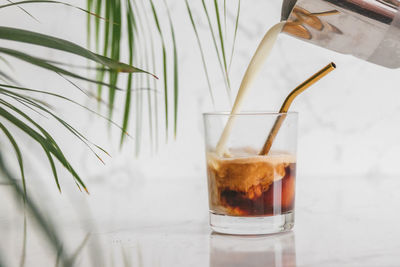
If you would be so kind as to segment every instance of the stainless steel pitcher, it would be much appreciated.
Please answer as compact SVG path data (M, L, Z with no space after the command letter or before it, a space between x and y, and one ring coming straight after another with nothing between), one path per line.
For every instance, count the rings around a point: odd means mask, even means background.
M284 0L282 8L282 19L287 21L283 31L288 34L317 45L323 47L345 54L351 54L357 57L379 65L391 68L400 68L400 0Z

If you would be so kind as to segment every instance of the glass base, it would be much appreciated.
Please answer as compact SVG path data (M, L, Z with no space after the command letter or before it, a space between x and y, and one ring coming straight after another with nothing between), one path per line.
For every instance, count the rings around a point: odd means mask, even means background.
M241 235L256 235L271 234L289 231L294 227L294 213L292 212L284 214L272 216L254 217L248 217L230 216L217 214L210 212L210 225L213 231L224 234Z

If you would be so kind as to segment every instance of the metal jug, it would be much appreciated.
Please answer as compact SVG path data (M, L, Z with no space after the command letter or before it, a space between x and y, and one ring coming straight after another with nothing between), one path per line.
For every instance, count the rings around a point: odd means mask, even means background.
M282 8L282 20L287 21L283 30L286 33L301 39L325 48L345 54L350 54L367 61L390 68L400 68L400 0L284 0Z

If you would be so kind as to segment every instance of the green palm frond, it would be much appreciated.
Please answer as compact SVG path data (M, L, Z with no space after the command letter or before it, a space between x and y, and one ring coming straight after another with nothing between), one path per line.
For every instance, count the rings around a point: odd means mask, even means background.
M115 1L110 1L111 5L112 14L110 26L112 29L111 35L110 58L116 60L120 60L120 53L121 31L121 18L122 14L121 5L121 0L113 0ZM109 100L109 117L112 118L114 108L114 104L116 91L115 89L117 85L119 75L115 72L109 74L109 81L112 87L110 88L108 102Z
M0 57L0 61L1 61L6 64L6 66L12 70L14 70L12 64L5 58L1 56Z
M146 65L147 61L147 51L146 42L147 42L144 30L143 29L142 20L140 14L140 10L137 1L132 1L131 9L134 26L136 27L134 32L136 39L140 41L135 43L137 44L132 47L132 51L134 55L135 59L135 64L141 64ZM136 101L135 102L135 141L135 155L138 156L142 148L142 142L141 142L143 122L143 104L144 98L142 92L136 92L134 97ZM138 77L135 81L135 87L140 86L143 82L142 78ZM149 124L152 122L151 113L150 111L149 116ZM150 145L152 145L151 134L150 135ZM150 125L149 129L151 133L152 125ZM124 111L129 112L129 110L127 109ZM130 4L130 0L126 2ZM149 108L152 106L150 104Z
M208 26L208 31L211 37L211 41L214 48L222 77L225 84L228 100L231 101L231 92L230 71L233 61L238 32L241 6L241 0L237 0L236 15L234 18L233 29L233 33L229 34L228 28L227 10L229 6L225 0L222 1L218 0L209 0L208 5L206 0L201 0L202 9L204 13L204 18L198 17L194 17L192 10L192 8L187 0L185 2L189 17L198 45L201 57L202 63L213 105L215 105L215 101L213 96L211 84L211 78L208 69L202 43L208 41L201 38L196 26L201 23L201 20L205 19ZM229 35L232 37L228 39L232 41L230 52L227 48L229 44L227 41ZM214 13L215 17L212 17L212 13L210 11L209 5L212 5L214 9ZM221 2L223 6L221 12L220 7Z
M46 4L52 4L63 5L74 8L81 11L85 12L93 16L98 16L98 15L80 7L65 2L52 0L27 0L25 1L21 1L15 2L9 1L8 0L9 4L0 5L0 9L9 7L16 6L24 12L35 20L38 21L34 16L23 8L20 6L27 4L37 4L41 3Z
M220 44L220 50L222 54L222 58L224 67L224 72L228 86L228 95L230 95L231 91L230 78L229 80L228 71L227 59L226 55L225 48L224 34L222 28L222 24L220 16L220 11L218 3L218 0L214 0L214 5L215 13L217 21L217 27L219 36Z
M4 89L0 88L0 94L8 96L18 101L27 105L34 110L39 110L49 115L59 122L63 126L74 135L88 147L96 156L98 158L103 162L99 155L95 152L91 146L93 146L100 150L104 153L109 154L105 150L89 141L89 140L69 124L58 116L49 110L44 104L40 103L37 99L17 93Z
M26 14L36 21L38 22L40 21L29 12L25 9L22 7L18 6L19 9ZM7 0L7 2L15 4L14 3L14 2L10 0Z
M104 46L103 50L102 55L105 56L109 55L110 32L110 27L112 27L111 22L110 24L112 11L110 7L111 3L111 1L106 1L105 6L105 17L106 21L104 27L104 36L103 38ZM103 81L105 77L105 73L104 71L100 71L97 75L97 80L98 80L102 82ZM102 88L103 88L101 84L99 84L98 87L98 95L100 99L102 96ZM96 26L100 28L100 20L96 18ZM96 31L96 39L99 43L99 32ZM101 2L101 0L97 1Z
M111 84L95 80L96 79L91 79L69 71L60 67L54 65L41 58L40 58L12 49L0 47L0 53L13 57L31 64L39 67L45 69L52 71L59 74L82 80L93 83L100 84L104 86L107 86L114 90L123 90L119 88L118 88L113 84Z
M152 74L147 70L135 67L131 64L141 65L152 72L156 71L157 60L161 62L165 120L166 139L168 139L171 117L173 122L173 132L175 137L178 129L179 87L178 47L172 16L165 0L163 5L157 5L153 1L125 0L108 1L98 0L88 0L86 9L67 4L88 13L88 34L93 34L97 53L63 39L23 29L0 26L0 39L34 45L69 53L78 57L84 58L96 66L85 68L97 70L96 79L79 74L76 66L41 58L10 47L0 47L0 59L4 61L6 55L58 74L90 97L91 93L79 87L71 78L97 84L99 103L103 103L102 96L103 86L109 89L107 104L110 112L106 118L109 123L116 125L112 120L116 91L126 90L126 94L122 124L121 145L124 141L131 122L136 123L136 154L140 151L144 109L143 101L146 97L148 108L148 124L151 146L154 138L156 147L158 147L158 120L157 83L148 76L134 78L133 73ZM0 68L0 79L4 81L0 88L0 99L1 117L27 134L42 146L48 158L58 188L60 188L54 159L58 160L73 176L79 186L86 189L85 185L50 135L24 111L14 104L19 104L33 112L53 118L72 134L80 140L101 160L96 150L108 154L102 148L92 143L68 123L53 113L47 104L28 95L32 93L40 93L50 95L77 104L69 98L40 90L22 87L5 71ZM227 33L227 4L224 0L221 12L219 0L211 0L216 18L212 21L206 2L202 0L201 2L226 86L229 95L230 89L229 71L231 67L239 24L240 0L238 0L237 15L234 26L232 49L228 52L226 39ZM200 37L197 31L197 22L192 13L189 4L185 1L189 16L199 47L210 93L212 96L212 89ZM3 124L2 131L12 145L19 161L21 176L23 172L22 157L17 142ZM66 4L60 1L27 0L0 5L0 9L27 4L42 3ZM120 62L121 47L128 47L128 64ZM125 88L120 88L121 72L127 72ZM152 30L158 33L158 40L153 40ZM130 119L133 107L136 111L134 120ZM167 16L161 20L160 11ZM172 106L168 97L173 94ZM127 39L122 38L123 33L128 35ZM11 104L6 98L16 101ZM74 70L66 70L67 65ZM141 92L147 90L146 96ZM88 109L91 112L98 113Z
M23 161L23 155L17 141L14 137L14 133L9 130L8 125L11 124L38 143L41 147L49 162L57 188L61 191L55 160L71 173L78 187L87 191L86 186L51 135L30 116L29 112L23 110L22 106L30 111L44 116L48 115L56 121L91 150L98 159L103 161L99 153L109 154L99 146L95 144L64 120L55 114L47 103L28 95L32 93L49 95L80 106L104 118L112 124L122 129L122 135L127 136L126 131L112 121L110 117L103 116L66 97L45 91L22 87L0 67L0 78L3 82L0 86L0 116L2 120L0 126L1 131L11 144L16 154L20 169L24 192L26 193L26 184ZM92 52L85 48L63 39L22 29L0 26L0 39L34 45L69 53L78 57L84 58L98 65L97 70L108 74L112 77L118 77L119 72L126 72L131 78L133 73L143 73L155 76L144 70L132 66L132 62L126 64L119 61L118 43L121 41L118 32L120 21L115 19L119 15L114 11L113 22L104 21L113 26L113 36L118 36L112 47L112 58ZM5 57L6 56L14 58L58 74L87 95L89 93L79 87L68 77L107 87L110 91L110 96L118 90L116 78L106 82L81 75L76 71L70 71L62 67L67 64L37 57L31 54L9 47L0 47L0 59L8 66L12 66ZM5 8L24 4L43 3L63 4L77 8L88 13L92 16L92 12L58 1L31 1L10 2L0 6L0 10ZM95 15L96 20L103 20L99 15ZM113 99L109 98L109 105L113 104ZM133 90L142 90L140 87ZM7 122L5 125L2 121Z
M191 8L188 2L188 0L185 0L186 5L188 14L193 28L201 56L202 63L205 74L209 92L213 106L215 106L215 99L214 97L209 74L207 66L203 48L200 38L195 21L192 14Z
M122 135L130 137L129 133L123 130L123 128L119 125L105 116L71 99L62 95L50 92L23 87L4 84L0 84L0 93L5 88L9 88L14 90L40 94L51 96L55 98L60 99L66 102L68 102L77 106L101 118L105 120L117 128L121 130L122 134ZM46 105L46 102L41 104ZM37 101L39 100L34 100Z
M96 51L103 50L102 55L113 57L112 47L128 47L129 57L135 55L133 62L155 72L155 60L160 63L162 76L161 85L163 93L165 128L167 141L173 119L173 132L175 136L178 128L179 100L179 83L178 46L176 34L173 23L173 15L169 12L167 0L162 5L155 1L130 0L120 1L87 0L87 7L89 12L96 13L99 17L104 17L104 22L96 17L88 17L88 30L95 24L96 32L90 31L96 41ZM231 90L230 71L232 66L238 31L241 5L241 1L237 0L233 3L225 0L201 0L200 2L216 54L229 101L231 101ZM136 124L136 137L140 137L143 126L141 123L142 119L143 96L140 94L134 95L126 94L122 123L124 129L128 129L131 122ZM211 78L208 72L202 42L207 41L200 39L197 26L201 17L195 18L187 1L185 1L189 16L189 22L192 26L198 43L209 90L212 96ZM149 113L154 114L148 118L151 138L153 129L152 123L154 118L155 134L158 134L157 106L155 95L152 102L148 96ZM133 84L130 76L125 84L128 90L137 86L149 86L147 79L138 78ZM143 25L142 17L146 22L146 32L157 32L159 38L153 43L152 36L147 37L142 32ZM236 12L233 22L228 19L228 10L232 10L231 5ZM97 76L99 81L103 82L106 76L101 70ZM114 75L109 75L108 79L113 85L116 79ZM129 37L123 41L119 38L121 34L125 34ZM134 119L130 118L133 108L136 115ZM125 14L126 20L119 20L121 14ZM137 138L136 146L141 146L140 138ZM137 2L143 3L143 8L138 8ZM99 85L99 96L102 91L102 85ZM103 30L102 39L99 38L101 29ZM108 101L114 101L113 95ZM125 139L121 137L121 145ZM149 21L146 16L152 17ZM115 18L119 18L116 24ZM151 51L145 51L147 47ZM155 138L156 143L159 138ZM132 102L133 97L136 101Z
M215 49L220 69L223 76L228 97L230 98L230 88L229 83L227 79L228 76L226 75L224 67L222 61L223 63L223 56L222 56L219 48L218 47L217 41L217 37L214 30L214 27L209 14L207 4L206 6L205 0L202 0L202 5L204 13L206 17L209 29L210 34L212 39L213 45ZM221 44L224 41L220 41Z
M0 124L0 128L6 136L12 145L16 154L20 169L21 176L23 184L23 189L26 196L26 184L24 170L23 160L21 151L18 145L10 131L1 123Z
M119 50L123 47L128 48L129 62L141 65L155 73L157 60L162 63L162 82L166 141L171 128L171 119L173 123L174 136L178 129L179 84L178 65L178 52L173 22L173 18L169 13L167 2L163 7L152 1L130 0L105 1L101 0L87 0L88 11L104 18L104 20L88 16L88 32L95 40L96 51L102 51L102 55L117 59L120 55ZM158 95L149 91L145 97L140 91L134 95L129 91L133 88L142 87L151 87L154 91L158 91L156 82L151 80L147 77L139 77L133 83L131 74L126 79L127 94L125 98L124 111L122 118L123 129L127 130L132 122L136 124L136 151L140 149L141 142L140 137L143 131L144 100L147 99L148 111L148 124L151 145L158 146ZM119 73L107 75L103 71L98 71L97 80L103 82L106 78L111 85L116 85L119 79ZM112 115L114 92L110 90L109 98L110 104L110 115ZM159 39L155 41L150 32L157 31ZM98 95L102 95L102 85L98 85ZM161 19L160 12L167 14L165 21ZM169 88L173 88L173 99L171 102ZM128 35L126 41L120 38L124 34ZM135 119L131 117L133 108L135 112ZM121 146L125 137L121 136ZM171 53L172 61L168 60ZM96 30L92 31L93 25Z
M18 84L18 83L15 79L5 72L1 71L0 72L0 80L1 80L8 83L14 84Z
M174 87L174 136L176 137L177 132L178 110L178 90L179 86L178 69L178 57L177 46L174 28L173 23L171 16L166 0L164 0L164 2L167 12L170 28L172 40L173 50L173 65L174 69L173 73L173 77L174 83L173 81Z
M240 14L241 8L241 0L238 0L238 3L236 17L234 29L234 34L233 39L231 52L229 65L228 68L228 73L229 75L230 71L234 55L236 42L237 38L238 29L239 25Z
M152 0L150 0L150 3L154 21L160 37L162 50L163 73L164 86L164 90L165 112L165 118L166 136L167 141L168 139L169 120L168 97L168 65L167 58L166 45L164 37L163 32L161 29L160 23L158 18L157 11Z
M139 1L141 8L138 10L141 10L143 15L143 32L148 32L148 42L150 45L147 53L146 59L148 59L148 65L152 72L156 73L157 66L156 65L155 46L155 42L151 33L152 32L151 23L149 18L145 9L145 0L141 0ZM156 93L152 94L153 95L148 95L149 111L149 116L154 115L154 140L155 150L158 150L159 135L158 102L158 98ZM158 92L158 85L155 79L149 79L146 76L148 86L154 88L155 92ZM152 105L154 108L154 113L150 109ZM151 142L153 142L153 133L151 135ZM151 127L151 132L153 132L153 126ZM149 119L150 121L150 116Z
M51 135L47 131L20 109L4 100L0 98L0 117L1 117L14 125L33 139L40 144L47 155L50 154L50 158L55 157L73 176L76 182L81 186L88 192L86 187L84 183L73 167L71 165L58 145ZM29 124L19 118L9 111L12 111L20 116L28 122ZM30 124L34 126L35 128L28 125ZM58 180L56 180L57 186L58 184Z
M80 56L100 64L118 72L125 72L129 73L140 72L149 74L154 75L148 72L132 66L92 52L82 47L64 39L62 39L34 32L21 29L6 27L0 27L0 39L2 39L36 45L48 48L50 48L70 53L75 55Z
M129 0L126 1L127 7L126 15L127 19L127 29L129 45L129 63L133 65L134 54L135 38L136 40L134 32L137 31L136 26L136 22L131 3ZM129 73L127 84L127 94L125 99L125 103L122 128L123 126L123 131L127 131L130 115L130 111L132 95L132 82L133 76ZM124 145L123 144L126 136L122 134L120 140L120 146Z
M0 84L0 117L4 118L18 127L41 145L49 161L57 187L61 191L56 168L54 162L53 157L57 158L70 172L75 178L78 184L86 190L85 186L77 174L66 159L51 136L24 112L2 96L10 98L30 108L34 111L44 112L40 114L46 114L53 118L68 131L84 144L101 161L103 160L95 149L109 156L109 154L99 146L93 143L67 122L62 119L51 111L47 104L30 96L15 91L18 91L48 95L69 102L97 115L105 119L122 130L122 127L113 122L108 118L82 105L75 101L63 96L54 93L4 84ZM11 134L3 124L0 124L0 128L8 138L15 150L21 171L21 175L25 190L25 178L23 170L23 165L22 154L17 143ZM28 125L5 109L1 109L2 105L15 113L34 126L34 129Z

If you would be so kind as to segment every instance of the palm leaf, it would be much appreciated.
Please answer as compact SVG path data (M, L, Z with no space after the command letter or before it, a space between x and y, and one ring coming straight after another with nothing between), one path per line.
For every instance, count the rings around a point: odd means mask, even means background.
M133 64L134 52L135 37L134 32L137 31L136 26L136 22L130 0L126 0L127 10L127 15L126 13L127 21L128 44L129 50L129 64ZM125 98L125 104L123 118L122 127L123 131L127 131L130 116L130 112L132 93L131 88L132 90L132 76L133 75L129 74L127 84L127 94ZM120 146L122 146L124 142L125 136L126 135L122 134L120 140Z
M187 0L185 0L186 5L188 13L191 23L193 30L195 34L198 46L200 51L202 62L203 67L205 74L209 92L213 106L215 106L215 101L212 89L209 75L207 65L205 59L203 48L201 43L200 38L198 33L196 24L194 20L190 6Z
M13 67L8 60L1 56L0 55L0 60L4 62L11 70L14 70Z
M86 10L77 6L67 3L59 1L49 0L27 0L25 1L14 2L8 0L9 4L0 5L0 9L15 6L17 6L34 19L37 20L37 19L24 9L21 7L19 6L26 4L36 4L40 3L51 4L59 4L74 8L87 13L93 16L97 16L97 14L96 13L90 12L90 9Z
M202 4L204 13L205 13L209 29L210 34L213 42L213 46L214 46L216 52L219 65L223 78L225 85L227 94L229 99L230 99L230 93L229 84L226 78L228 77L225 72L224 68L221 57L223 56L219 55L221 54L217 44L216 35L215 35L211 20L205 0L202 0Z
M57 94L45 91L32 89L23 87L15 86L4 84L0 84L0 91L5 89L1 88L3 87L10 88L16 90L21 90L21 91L37 93L52 96L71 103L105 120L116 127L121 130L123 135L130 136L128 132L125 130L119 125L107 117L71 99L67 97ZM44 105L47 103L41 103ZM35 99L35 101L39 101L37 100Z
M132 0L135 12L132 12L135 16L137 28L136 37L141 42L137 42L137 46L135 46L136 58L139 55L143 55L139 58L139 62L142 58L144 68L150 67L150 62L149 57L153 55L153 43L151 34L145 34L149 32L149 29L146 29L146 25L147 21L143 20L141 14L147 14L141 2L140 8L136 0ZM140 151L141 145L140 139L137 137L140 137L142 132L139 128L142 124L142 120L141 115L143 108L143 95L139 94L137 97L137 117L136 119L138 132L137 130L136 147L136 155L138 155ZM152 152L154 148L153 131L154 133L153 124L153 111L152 94L149 90L147 93L148 117L149 133L150 141L150 149ZM151 87L150 81L149 77L145 77L145 81L141 80L137 80L138 86L142 83L146 83L146 86ZM148 43L150 43L150 53L149 48ZM153 61L153 67L155 64ZM152 84L154 85L156 89L156 85ZM150 36L148 39L148 35Z
M99 51L99 46L100 30L100 19L101 18L97 17L95 19L95 27L96 49L97 54ZM95 11L96 14L101 14L102 10L102 0L96 0Z
M129 50L129 57L136 54L132 63L156 73L156 51L160 51L160 61L162 65L163 81L163 95L166 139L168 141L169 131L173 123L174 135L176 135L178 124L179 86L178 51L177 37L172 22L173 18L166 5L164 9L167 14L166 19L159 15L161 9L154 1L130 0L122 1L125 5L121 4L121 0L115 1L90 0L91 12L95 12L99 16L105 17L103 39L98 38L99 34L95 32L96 44L96 51L102 50L102 55L116 59L119 58L119 48L124 41ZM124 110L122 118L123 129L128 129L131 120L136 124L136 150L140 150L141 142L140 137L143 131L144 100L147 100L148 116L148 125L150 133L150 146L153 147L153 135L155 142L155 147L158 148L158 136L159 132L158 121L158 102L156 93L147 92L147 97L138 90L134 96L128 91L132 88L139 87L148 87L157 92L157 87L156 81L140 76L132 83L132 75L128 75L126 82L127 92L125 99ZM109 74L108 78L111 85L120 79L118 74ZM107 77L105 72L100 70L97 74L97 80L103 82ZM171 45L171 51L168 46L169 36L161 26L169 25ZM95 22L97 30L101 22L96 18L91 18L89 23ZM111 87L109 98L109 102L114 102L114 92ZM155 29L159 38L155 43L151 33ZM121 33L126 33L128 37L126 41L120 38ZM102 86L98 85L98 95L102 96ZM169 99L169 86L173 92L173 98ZM135 118L129 113L134 109ZM110 115L114 107L110 104ZM124 142L124 137L121 137L121 146ZM169 62L169 53L171 53L171 62ZM146 15L151 15L150 21ZM126 18L121 20L120 16ZM171 72L169 69L171 64Z
M150 3L152 11L154 21L161 40L162 48L163 73L164 87L164 94L165 114L165 118L166 136L167 141L168 139L169 119L168 104L168 81L167 60L167 55L165 42L163 34L160 25L156 9L152 0L150 0Z
M227 9L226 0L223 1L223 6L224 22L224 33L225 33L224 37L226 40L227 28Z
M224 35L222 29L221 21L220 16L219 8L218 4L218 0L214 0L214 5L217 22L217 27L219 35L220 45L221 50L222 52L222 56L224 67L225 74L228 85L229 94L230 96L230 82L228 74L227 61L226 53L225 52Z
M48 132L26 114L16 107L12 105L1 99L0 100L0 104L6 107L15 112L37 128L40 132L40 133L35 130L27 124L6 110L0 107L0 116L9 121L32 138L42 146L44 150L50 153L57 158L60 163L69 171L77 182L88 192L86 187L82 180L77 173L73 168L61 150L58 145Z
M108 58L109 54L110 32L110 30L111 26L112 27L110 22L112 19L112 9L110 8L111 4L111 1L106 1L105 8L105 18L106 20L104 28L104 38L103 36L104 41L103 56ZM97 80L101 82L103 81L105 77L105 73L104 71L100 71L97 75ZM102 95L102 86L100 83L98 86L98 95L101 99ZM96 21L96 27L99 27L99 23L100 23L97 19ZM99 36L99 32L96 31L96 37L98 40Z
M23 8L19 6L17 7L24 12L26 14L36 21L39 22L33 15ZM7 1L7 2L15 4L15 2L8 0Z
M10 131L8 131L7 127L5 127L1 122L0 124L0 128L7 137L12 145L16 154L19 165L22 180L24 193L25 197L27 193L26 187L26 184L24 170L23 159L21 151L18 145Z
M42 146L43 149L48 159L53 175L56 185L60 193L61 193L61 187L60 185L58 176L56 167L52 156L48 150L47 150L45 146ZM78 187L79 189L79 184Z
M113 24L111 25L112 29L111 42L111 58L117 61L119 60L120 56L121 29L121 5L120 0L111 1L111 8L113 11L112 18ZM114 88L116 87L118 80L118 73L114 72L109 74L110 76L109 81L111 86L109 92L109 116L111 119L114 108L115 95L116 91Z
M99 146L89 141L85 136L80 133L68 123L57 116L37 100L30 97L26 96L0 88L1 89L0 93L4 94L8 96L10 95L27 104L34 108L38 109L45 112L45 113L50 115L55 119L68 130L80 140L91 150L98 159L104 163L103 161L98 154L94 151L90 145L94 146L101 151L109 156L108 152L103 149Z
M104 67L99 66L95 67L90 66L86 65L72 64L55 60L47 59L42 59L48 63L54 64L55 65L69 67L73 69L81 69L97 71L114 72L115 72L115 70Z
M87 0L87 9L88 13L86 25L87 27L87 43L89 50L91 47L91 18L90 13L92 13L93 0Z
M37 45L62 51L77 55L88 59L98 63L116 71L123 72L140 72L150 74L149 72L140 69L114 60L94 53L80 46L66 40L42 34L21 29L6 27L0 27L0 39L20 42Z
M158 105L157 94L155 93L153 94L154 108L154 117L155 123L154 121L155 127L154 131L155 135L155 146L156 152L158 149L159 134L158 123ZM156 59L154 49L155 51L155 46L152 34L149 34L150 52L150 59L151 57L150 63L152 67L152 68L151 72L156 73ZM144 0L140 1L142 8L142 12L144 19L144 24L145 32L151 32L151 28L148 16L147 15L145 8ZM156 92L158 87L155 79L152 79L152 86L151 86ZM149 81L150 83L149 78L148 81L148 85L150 88ZM151 100L150 98L150 102L152 102Z
M24 61L42 68L52 71L56 73L61 74L75 78L93 83L100 84L118 90L122 90L122 89L115 87L114 86L114 85L99 81L82 76L66 70L62 68L56 66L47 62L43 59L29 55L25 53L15 50L7 48L0 47L0 53L6 54L8 55Z
M178 59L177 46L174 28L170 12L167 4L165 0L164 1L166 8L170 26L172 40L173 48L173 52L174 80L174 136L176 137L177 132L178 106L178 81L179 83L178 74Z
M240 16L241 4L241 0L238 0L238 4L236 16L234 32L233 42L231 52L229 65L228 69L228 73L230 73L231 65L232 65L233 57L235 49L236 42L238 29Z
M18 82L12 77L6 73L0 70L0 79L4 81L5 82L16 84L18 84Z

